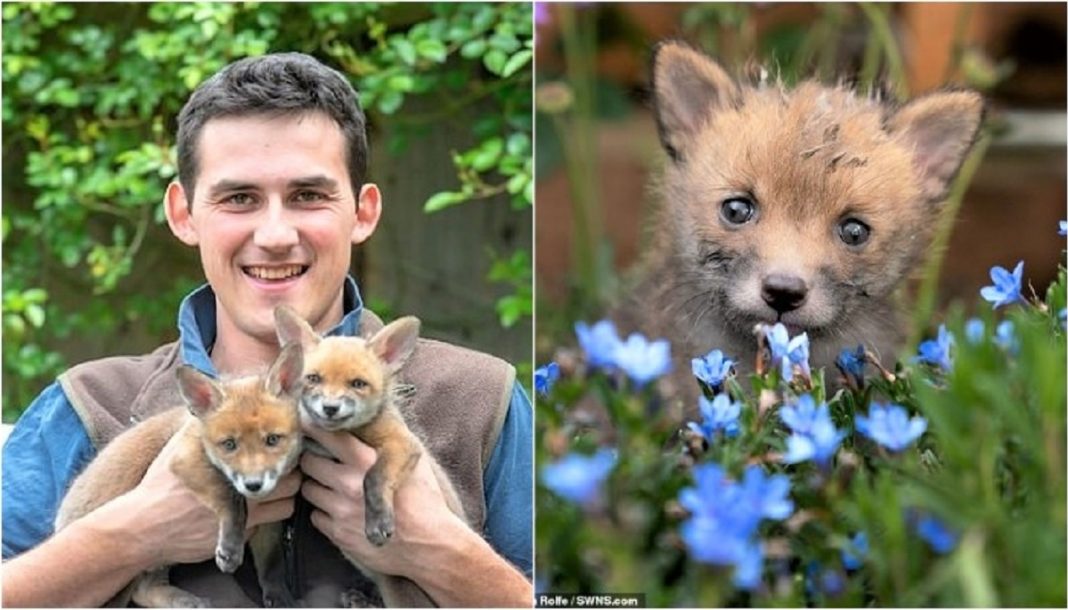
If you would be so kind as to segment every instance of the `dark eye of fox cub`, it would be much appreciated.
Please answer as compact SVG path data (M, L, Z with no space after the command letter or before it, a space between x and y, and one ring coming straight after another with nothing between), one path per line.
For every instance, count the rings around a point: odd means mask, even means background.
M358 390L368 387L369 383L362 379L358 378L354 378L350 382L351 387Z
M756 208L754 203L746 197L734 197L724 201L721 206L721 215L726 222L732 225L742 225L753 219L756 213Z
M317 384L322 382L322 378L319 374L315 373L310 373L305 376L305 381L310 384Z
M854 218L849 218L842 221L838 227L838 234L841 240L849 246L859 246L867 242L870 237L871 230L869 226L862 222Z

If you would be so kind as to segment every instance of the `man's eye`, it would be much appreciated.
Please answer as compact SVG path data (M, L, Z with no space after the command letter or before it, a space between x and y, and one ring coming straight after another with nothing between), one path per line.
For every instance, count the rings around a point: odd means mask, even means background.
M324 197L321 193L314 191L300 191L295 194L294 199L299 202L306 203L321 201Z
M249 205L255 202L252 196L246 193L236 193L229 196L225 199L225 203L242 206Z

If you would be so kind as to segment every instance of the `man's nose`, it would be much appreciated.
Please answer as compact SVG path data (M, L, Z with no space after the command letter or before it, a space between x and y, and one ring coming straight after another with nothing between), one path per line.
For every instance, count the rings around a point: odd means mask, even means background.
M264 217L256 229L254 236L254 244L259 247L270 250L275 250L293 247L299 243L299 235L290 211L285 209L279 202L272 202L264 212Z

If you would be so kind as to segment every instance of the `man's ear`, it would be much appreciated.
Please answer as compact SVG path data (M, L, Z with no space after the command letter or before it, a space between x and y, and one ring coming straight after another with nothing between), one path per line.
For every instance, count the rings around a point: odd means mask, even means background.
M358 197L356 213L356 221L351 234L351 240L354 245L358 245L370 237L375 230L381 214L382 204L381 192L375 183L367 183L362 186Z
M178 181L172 181L168 186L165 196L164 207L168 224L173 234L186 245L197 246L199 241L197 232L191 221L191 207L183 188Z

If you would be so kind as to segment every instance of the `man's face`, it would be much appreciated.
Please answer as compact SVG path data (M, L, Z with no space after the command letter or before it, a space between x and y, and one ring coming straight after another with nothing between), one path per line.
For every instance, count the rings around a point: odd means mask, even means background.
M264 342L274 340L273 309L280 304L287 304L314 325L335 321L341 316L341 288L350 264L351 246L369 237L377 218L377 189L369 185L374 190L373 217L369 223L364 209L359 214L346 164L344 137L335 123L323 114L291 117L242 117L213 119L204 125L197 147L199 168L191 210L183 213L177 200L184 200L180 186L172 184L168 197L168 210L173 230L185 243L198 246L205 274L218 299L219 334L234 330Z

